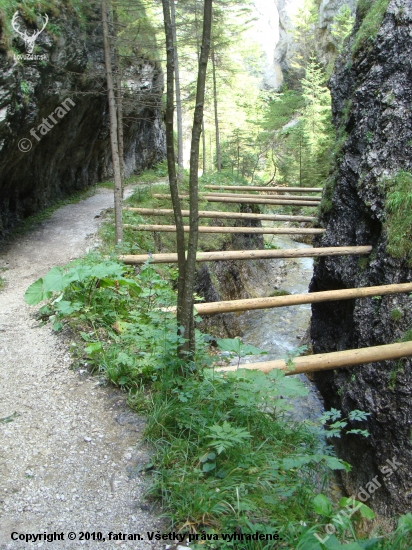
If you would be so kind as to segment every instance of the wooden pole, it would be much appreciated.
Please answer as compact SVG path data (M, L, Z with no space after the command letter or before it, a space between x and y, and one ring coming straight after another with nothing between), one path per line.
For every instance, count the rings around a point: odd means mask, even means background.
M324 291L311 293L259 298L203 303L194 304L199 315L207 315L231 312L239 312L260 309L264 309L330 301L346 300L400 293L412 292L412 283L397 284L349 289L344 289L329 291Z
M209 252L198 253L195 260L199 262L210 261L260 259L276 258L307 257L316 257L342 255L360 255L369 254L372 250L372 246L348 246L346 247L309 248L295 249L269 250L251 250L231 251ZM139 264L143 263L149 259L154 263L177 263L177 254L173 253L164 253L162 254L123 255L119 256L119 260L127 264Z
M294 234L311 235L324 233L326 229L306 228L281 228L237 227L200 226L198 229L200 233L218 233L247 234L285 234L283 235ZM176 232L176 226L172 225L154 225L146 224L137 226L129 224L124 224L122 227L136 231L148 231L171 232ZM189 232L189 226L184 226L184 231Z
M293 360L294 366L293 370L289 369L284 360L278 360L245 364L240 365L241 369L259 370L266 374L275 369L284 370L286 375L291 375L328 370L345 367L350 367L373 362L398 359L412 356L412 341L399 343L363 348L320 354L298 357ZM218 367L214 370L221 372L232 372L237 370L237 366Z
M224 190L236 190L245 191L249 190L254 191L261 191L290 192L311 192L322 193L323 188L317 188L295 187L279 186L275 187L257 186L233 186L205 185L205 189Z
M306 216L291 216L285 215L263 214L232 212L210 211L199 211L199 218L235 219L248 219L259 220L280 221L311 222L316 220L316 217ZM161 209L139 208L125 207L124 210L125 210L141 214L152 215L156 216L159 215L169 215L173 214L173 209ZM182 217L189 217L189 210L182 210Z
M293 195L286 195L286 196L274 194L270 194L260 195L258 194L254 195L250 193L241 194L239 193L230 193L212 192L207 193L201 193L200 197L210 196L217 197L223 197L256 198L264 198L280 200L299 200L306 201L321 202L321 197L317 197Z
M262 204L279 205L289 205L312 206L317 206L320 204L315 201L304 201L277 199L260 198L256 197L245 198L233 196L234 197L219 197L211 195L204 195L199 197L201 199L206 200L209 202L236 203ZM153 198L160 199L170 199L170 195L160 194L153 194ZM180 195L180 200L188 200L188 195Z

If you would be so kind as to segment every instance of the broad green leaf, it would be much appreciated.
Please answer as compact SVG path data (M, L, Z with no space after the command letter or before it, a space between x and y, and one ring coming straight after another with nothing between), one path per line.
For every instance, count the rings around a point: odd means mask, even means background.
M45 276L43 282L45 291L55 292L59 292L63 291L66 286L66 282L63 274L61 270L57 267L53 267Z
M407 513L399 518L398 523L398 527L404 530L408 530L412 531L412 515L411 513Z
M28 287L25 293L24 298L25 302L30 305L35 305L37 304L46 298L44 291L43 283L43 279L41 278Z
M332 505L330 501L326 496L322 494L318 494L312 501L315 512L323 516L330 517L333 512L333 510Z
M346 462L335 457L333 457L325 455L325 461L328 467L334 470L345 470L346 472L350 471L351 467L351 465Z
M248 355L254 355L265 354L268 352L249 344L243 344L239 338L235 338L233 339L217 339L216 341L218 348L222 351L226 351L230 353L236 354L237 356L244 357Z
M216 458L216 454L213 452L207 452L200 460L201 463L206 462L208 460L214 460Z
M126 269L124 265L114 262L103 262L93 266L90 270L90 275L99 279L103 278L108 277L120 278Z
M56 310L58 311L63 315L69 315L75 311L70 301L60 300L55 306Z
M91 356L94 354L102 351L102 346L101 342L94 342L85 347L85 350L88 355Z
M353 542L351 543L342 545L337 548L341 548L343 550L363 550L363 548L357 542Z
M217 339L216 342L217 346L221 351L225 351L239 355L240 353L241 346L241 342L239 338L235 338L233 339Z
M294 457L286 458L282 460L282 466L284 470L288 470L296 468L299 468L306 464L312 462L312 457L308 455L309 456L298 456Z

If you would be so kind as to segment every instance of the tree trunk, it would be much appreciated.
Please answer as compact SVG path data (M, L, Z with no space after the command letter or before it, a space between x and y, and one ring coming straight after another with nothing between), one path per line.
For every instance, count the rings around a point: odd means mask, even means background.
M216 73L216 67L214 51L212 48L211 55L212 66L213 86L214 112L215 118L216 147L216 159L217 169L220 173L221 169L221 157L220 140L219 131L218 108L217 94Z
M206 141L205 130L204 117L202 120L202 144L203 154L202 161L203 167L203 176L206 175L207 170L207 166L206 147Z
M170 0L170 9L174 50L174 64L175 86L176 107L177 119L178 152L178 183L183 182L183 126L182 109L180 85L180 79L178 55L177 42L176 20L175 13L175 7L174 0Z
M124 196L124 182L125 178L124 155L124 141L123 118L123 103L121 79L121 72L119 50L117 42L118 30L118 16L116 7L113 7L114 47L114 59L115 71L116 93L117 118L118 126L118 145L121 175L122 199Z
M165 122L166 130L167 159L170 190L174 214L176 229L176 238L178 261L178 289L177 320L178 330L180 334L185 333L182 329L182 309L185 283L185 271L186 267L185 252L185 240L183 219L180 204L175 164L174 137L173 127L174 97L174 50L172 26L171 20L169 0L162 0L166 41L167 63L167 96Z
M181 354L187 353L191 356L195 350L195 338L193 308L193 295L195 279L196 256L198 240L198 171L200 138L202 127L207 66L210 48L212 13L212 0L204 0L204 11L202 41L199 63L197 82L196 102L193 121L190 160L189 193L190 197L189 236L185 276L185 283L182 313L182 324L186 341L181 347Z
M122 224L122 186L118 144L118 131L116 107L112 70L112 65L110 51L109 36L106 0L102 0L101 8L103 35L103 42L106 71L110 121L110 133L114 179L114 200L115 222L115 238L116 244L121 242L123 237Z

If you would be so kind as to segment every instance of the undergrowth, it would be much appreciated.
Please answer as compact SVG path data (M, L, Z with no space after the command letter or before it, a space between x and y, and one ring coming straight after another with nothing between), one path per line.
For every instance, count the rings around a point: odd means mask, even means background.
M342 418L338 410L329 411L316 421L295 421L290 399L304 397L308 391L299 380L275 369L269 375L240 368L233 372L221 372L212 366L215 357L208 348L211 337L197 333L197 355L191 362L182 363L177 356L178 338L174 313L169 308L177 303L174 285L177 270L164 267L160 271L148 262L136 271L116 260L107 250L104 254L91 254L62 268L54 268L30 286L25 295L26 302L34 305L46 300L39 313L42 322L50 321L56 331L67 323L78 336L71 345L76 364L88 366L128 392L130 406L147 417L146 439L153 449L149 462L138 469L152 479L147 496L161 503L164 514L174 529L191 537L193 549L281 549L318 550L333 549L406 550L412 547L412 515L403 516L396 531L390 535L377 534L366 542L357 536L357 527L375 515L366 505L354 499L342 499L334 505L328 497L328 486L333 470L349 471L350 465L335 457L329 441L344 431L356 437L366 437L368 433L361 429L348 430L349 422L363 424L368 415L360 411L352 411L348 418ZM220 349L238 358L263 351L243 344L237 339L223 339L216 342ZM328 536L325 531L325 525L332 525L335 534ZM287 365L293 370L293 359Z

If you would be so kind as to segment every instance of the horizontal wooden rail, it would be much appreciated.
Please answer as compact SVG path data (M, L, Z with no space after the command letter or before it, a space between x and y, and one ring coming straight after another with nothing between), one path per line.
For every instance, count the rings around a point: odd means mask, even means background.
M315 201L298 201L262 198L261 199L254 197L249 198L235 197L237 196L229 197L219 197L211 195L207 195L200 197L200 198L209 202L236 203L262 204L277 205L289 205L312 206L317 206L320 204ZM162 194L153 194L153 198L160 199L171 199L170 195ZM180 195L180 200L188 200L189 196L187 195Z
M220 234L224 233L239 234L280 234L287 235L292 234L307 235L320 234L325 232L325 229L307 228L280 228L240 227L230 227L202 226L198 226L199 233L215 233ZM172 225L150 225L148 224L135 226L130 224L124 224L123 228L139 231L176 232L176 226ZM184 226L184 231L189 233L190 227L188 226Z
M284 370L286 375L293 375L303 373L307 373L346 367L350 367L373 362L398 359L412 356L412 341L407 342L392 344L327 353L298 357L293 360L295 369L291 370L287 367L285 360L278 360L245 364L241 364L239 368L251 370L258 370L267 373L274 369ZM217 367L216 371L228 372L237 370L237 366Z
M202 193L198 195L202 198L213 196L214 197L224 197L255 198L261 198L274 199L283 201L288 200L297 200L304 201L321 202L321 198L319 197L304 196L294 195L273 195L267 194L263 195L259 194L254 195L250 193L228 193L212 192L207 193Z
M316 218L311 216L294 216L270 214L263 214L232 212L208 211L198 211L199 218L235 219L248 219L257 220L280 221L309 222L317 220ZM173 209L159 209L141 208L125 207L124 210L147 215L173 215ZM189 217L189 210L182 210L182 217Z
M196 303L195 308L200 315L208 315L231 312L240 312L245 311L298 305L341 300L346 300L400 293L412 292L412 283L397 284L338 290L280 296L236 300L205 303Z
M372 246L349 246L345 247L308 248L294 249L270 250L249 250L233 251L203 252L197 254L196 261L200 262L209 261L260 259L280 258L303 257L316 257L342 255L361 255L368 254L372 251ZM159 254L123 255L119 256L119 260L127 264L142 264L150 258L153 263L177 263L177 253L164 253Z
M323 188L315 188L297 187L277 186L273 187L259 186L239 186L221 185L223 186L215 185L205 185L205 189L224 190L236 190L245 191L249 190L254 191L264 191L287 192L311 192L322 193Z

